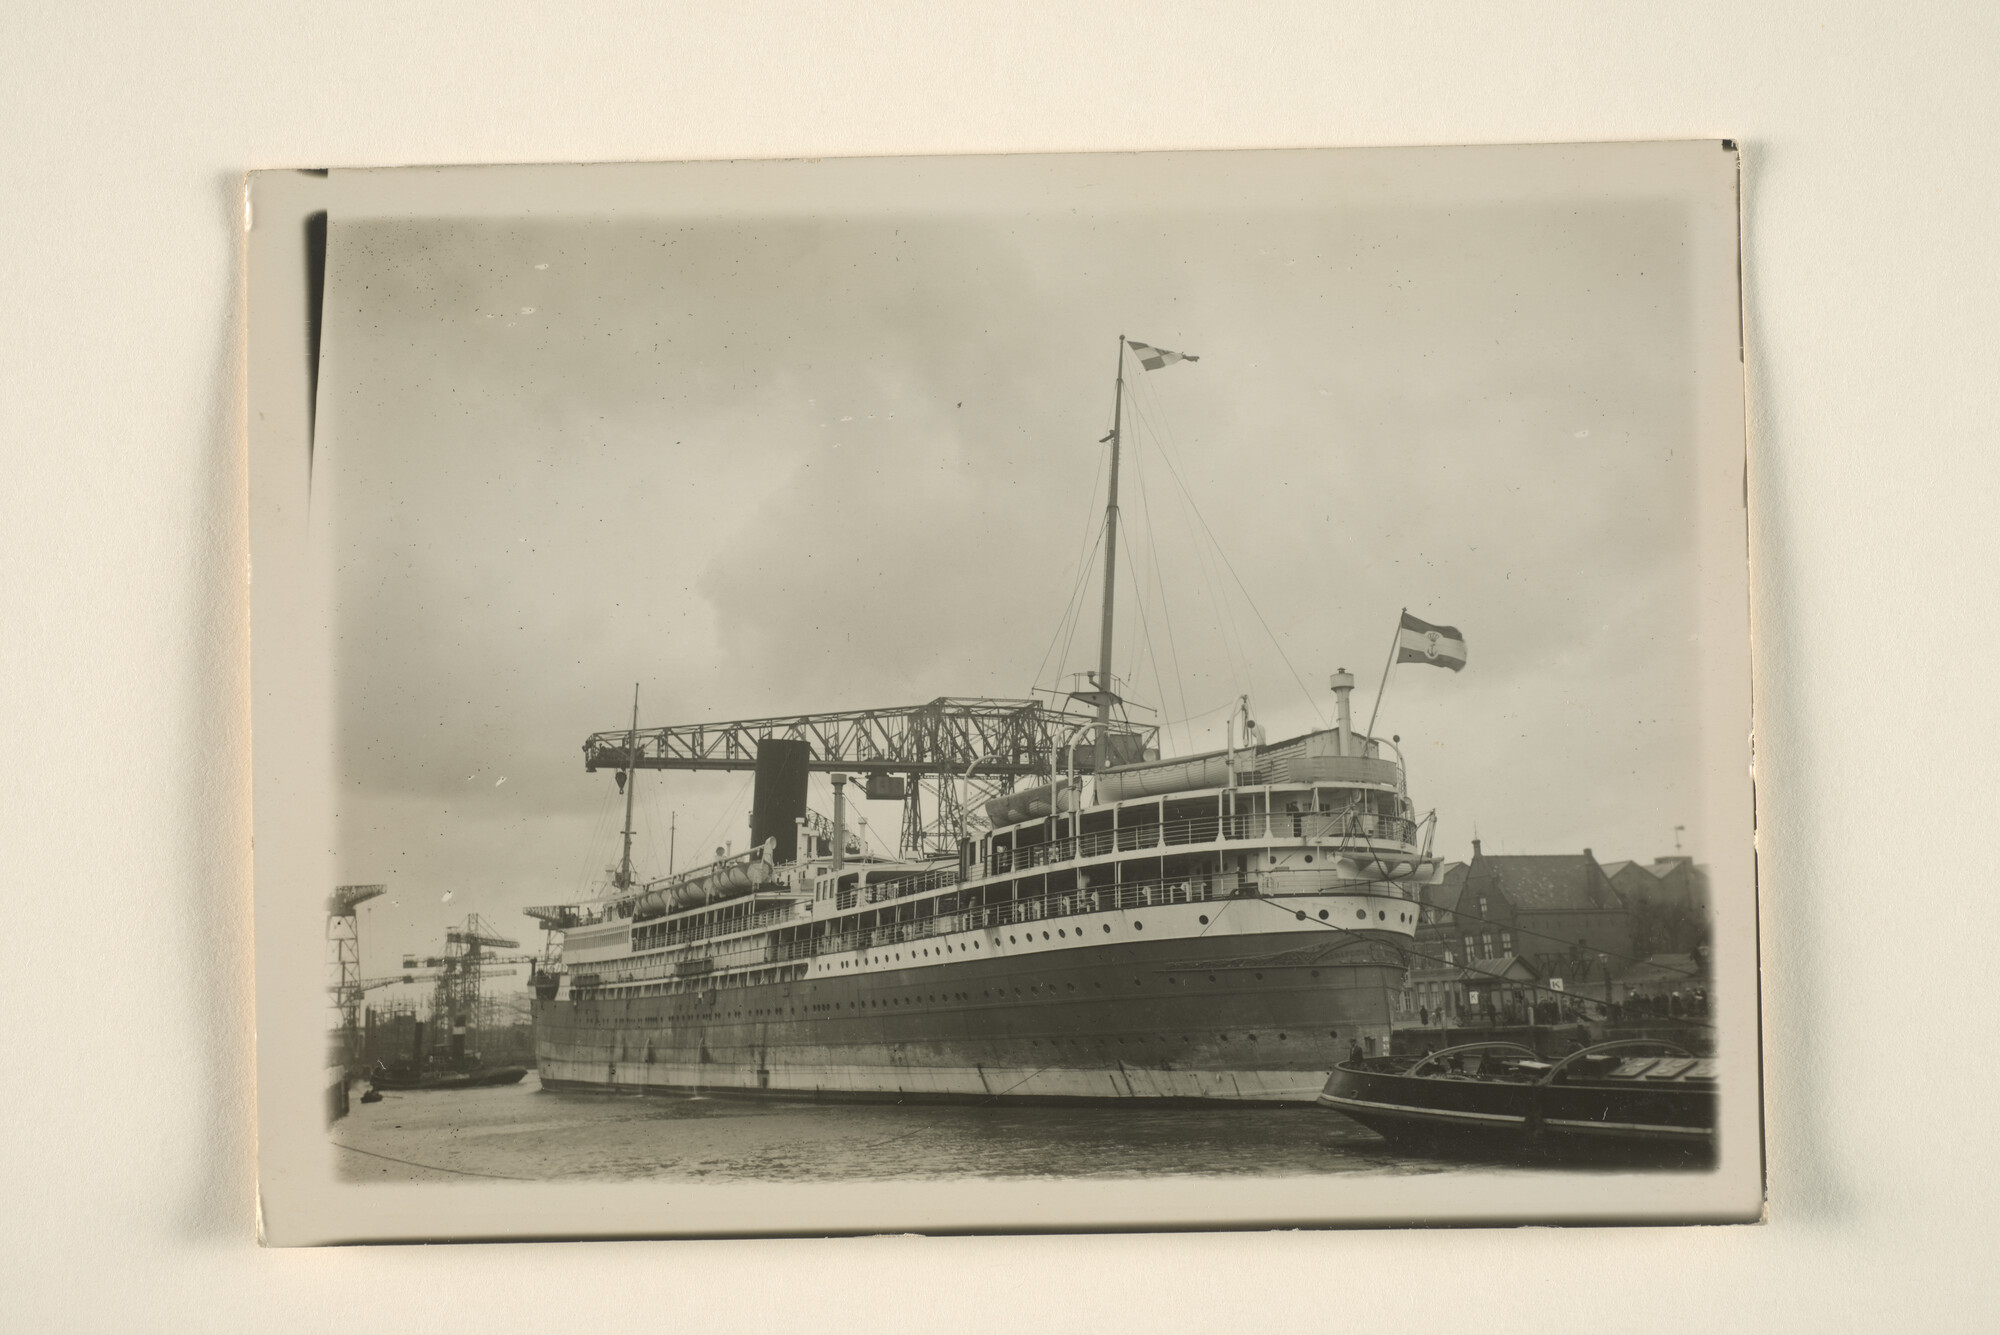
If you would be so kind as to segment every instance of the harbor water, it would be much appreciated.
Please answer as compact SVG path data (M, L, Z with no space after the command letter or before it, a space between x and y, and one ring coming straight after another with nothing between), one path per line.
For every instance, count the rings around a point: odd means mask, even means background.
M795 1182L953 1178L1104 1178L1160 1176L1402 1174L1448 1171L1450 1164L1399 1154L1370 1130L1315 1106L1158 1107L1145 1104L1065 1106L805 1103L545 1091L532 1072L518 1085L444 1092L386 1092L379 1103L359 1102L332 1129L340 1175L347 1181L414 1182L491 1178L527 1180L647 1180Z

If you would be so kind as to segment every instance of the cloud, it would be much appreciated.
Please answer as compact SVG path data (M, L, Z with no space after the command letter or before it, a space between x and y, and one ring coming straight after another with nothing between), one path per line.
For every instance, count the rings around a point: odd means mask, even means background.
M1100 513L1118 334L1200 354L1201 362L1127 374L1117 670L1167 720L1175 746L1219 742L1219 705L1248 689L1273 735L1315 725L1335 665L1373 687L1399 605L1466 630L1473 662L1463 675L1407 671L1391 682L1383 727L1405 734L1415 794L1461 839L1474 819L1516 848L1652 851L1691 804L1691 360L1680 212L1662 203L1542 208L967 218L337 222L330 239L319 483L335 515L341 857L350 879L425 881L495 915L587 889L617 825L607 782L580 769L583 736L625 723L636 681L648 723L892 705L950 694L1020 695L1094 663ZM740 837L735 776L647 775L642 800L679 817L684 849ZM408 918L411 948L441 923Z

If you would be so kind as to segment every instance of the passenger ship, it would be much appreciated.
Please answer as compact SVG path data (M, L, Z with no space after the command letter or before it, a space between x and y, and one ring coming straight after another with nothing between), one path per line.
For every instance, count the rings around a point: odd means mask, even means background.
M560 941L560 963L533 978L540 1081L548 1088L894 1100L1160 1100L1313 1102L1337 1060L1387 1052L1391 1006L1419 920L1421 884L1439 873L1429 848L1435 817L1416 818L1396 747L1352 728L1349 673L1334 674L1337 726L1268 745L1240 700L1223 751L1172 759L1116 747L1110 688L1078 695L1097 709L1094 763L1078 774L1084 746L1053 748L1044 782L987 801L988 829L960 838L956 860L903 860L863 855L847 832L840 774L830 823L805 808L806 742L774 735L759 743L750 850L643 884L632 876L629 783L624 857L612 899L527 910ZM1110 683L1111 570L1107 561L1099 683ZM1108 526L1116 526L1117 430L1115 413Z

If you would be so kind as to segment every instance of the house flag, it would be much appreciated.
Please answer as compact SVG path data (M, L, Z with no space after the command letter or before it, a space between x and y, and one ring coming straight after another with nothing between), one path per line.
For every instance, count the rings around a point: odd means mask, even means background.
M1127 345L1138 358L1141 366L1146 370L1156 370L1174 362L1181 361L1196 362L1200 358L1196 355L1164 350L1140 342L1128 340Z
M1467 650L1463 637L1456 627L1431 625L1404 612L1401 618L1396 661L1400 663L1424 663L1460 671L1467 663Z

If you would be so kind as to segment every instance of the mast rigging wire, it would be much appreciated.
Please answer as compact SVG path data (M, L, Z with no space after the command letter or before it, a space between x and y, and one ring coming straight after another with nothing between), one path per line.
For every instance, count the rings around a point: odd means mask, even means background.
M1150 511L1149 491L1143 464L1144 451L1134 450L1134 459L1145 522L1146 538L1152 560L1154 587L1160 599L1169 652L1169 660L1175 672L1175 689L1180 698L1182 714L1187 714L1184 677L1179 663L1166 588L1166 580L1160 561L1154 523ZM1191 734L1183 733L1183 752L1192 752ZM1166 705L1165 684L1161 682L1161 704ZM1158 681L1160 671L1155 663L1155 674Z
M1188 537L1187 549L1194 557L1209 603L1234 694L1240 694L1251 690L1254 686L1247 653L1233 615L1222 592L1222 582L1215 566L1215 553L1202 541L1195 522L1189 512L1189 498L1182 487L1174 493ZM1151 429L1151 416L1142 397L1134 398L1134 413ZM1165 458L1165 442L1156 430L1155 439Z
M1086 585L1093 558L1102 541L1103 525L1096 520L1095 505L1099 482L1108 473L1108 464L1100 452L1100 465L1093 477L1092 487L1085 510L1086 522L1079 544L1079 558L1076 565L1078 574L1049 645L1030 682L1039 681L1058 640L1063 642L1062 654L1057 660L1057 674L1059 679L1080 615L1080 597ZM1065 638L1066 628L1070 638Z
M1306 686L1242 580L1235 570L1226 552L1217 541L1182 478L1169 450L1163 448L1161 453L1182 492L1188 496L1188 502L1237 586L1273 644L1321 724L1325 725L1325 717L1312 693ZM1172 432L1169 423L1162 439L1171 438Z

